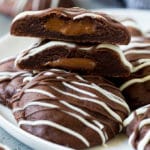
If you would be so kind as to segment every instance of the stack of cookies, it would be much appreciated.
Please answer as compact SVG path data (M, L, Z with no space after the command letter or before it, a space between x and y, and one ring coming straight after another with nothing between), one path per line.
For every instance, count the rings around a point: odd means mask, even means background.
M120 90L105 78L114 78L122 83L122 79L126 79L130 77L134 69L133 63L129 62L127 57L117 45L125 45L129 43L130 39L130 35L127 29L117 21L105 14L97 12L93 12L80 8L57 8L40 11L31 12L23 12L14 18L11 28L11 35L33 37L38 38L38 42L34 44L27 49L20 52L16 58L9 58L0 62L0 67L2 67L1 86L5 87L6 91L2 90L3 97L2 102L11 107L20 128L34 135L51 142L76 149L83 149L104 144L116 135L123 130L123 120L129 115L130 111L129 107Z
M17 58L16 63L17 67L21 69L30 70L43 70L51 68L57 68L75 72L82 74L96 74L111 77L120 77L129 76L130 72L132 66L125 58L122 52L117 45L120 44L128 44L130 40L130 36L126 28L118 22L114 20L105 14L101 13L93 12L83 9L79 8L72 8L68 9L64 8L57 9L50 9L42 11L34 12L26 12L22 13L16 17L13 21L11 29L11 35L22 36L35 37L40 38L38 43L32 46L27 50L21 52Z

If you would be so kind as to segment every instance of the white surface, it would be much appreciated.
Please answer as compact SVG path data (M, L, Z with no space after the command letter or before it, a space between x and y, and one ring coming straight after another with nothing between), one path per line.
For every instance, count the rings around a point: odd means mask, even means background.
M139 25L143 30L144 31L150 31L150 10L138 10L134 9L136 10L132 9L104 9L103 12L105 12L109 14L110 15L120 16L121 18L123 17L127 17L125 16L132 18L133 18L137 21Z
M0 126L4 129L10 134L33 149L39 150L43 149L47 150L51 149L55 150L66 150L67 148L48 142L34 136L18 128L11 112L11 111L4 107L0 105ZM37 39L29 38L11 37L13 36L8 35L2 39L0 39L0 59L10 56L14 56L20 51L25 49L26 48L30 47L30 45ZM150 12L148 11L144 11L124 10L104 10L107 12L112 15L117 15L124 16L129 15L137 20L142 28L146 31L147 30L149 30L150 26ZM131 150L127 142L127 139L125 135L120 134L115 138L107 143L107 145L94 148L90 149L93 150Z

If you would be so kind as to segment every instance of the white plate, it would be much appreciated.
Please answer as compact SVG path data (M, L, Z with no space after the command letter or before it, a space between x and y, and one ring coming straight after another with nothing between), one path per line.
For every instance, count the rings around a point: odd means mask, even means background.
M68 148L43 140L28 133L17 127L17 125L11 111L8 109L0 105L0 126L10 134L19 140L23 143L34 149L39 150L43 149L48 150L52 149L55 150L67 150ZM11 56L15 56L17 53L23 49L27 48L37 39L29 38L11 37L13 36L8 35L2 39L0 39L0 59ZM131 16L136 19L145 30L148 30L150 25L150 12L148 11L127 10L126 10L104 10L107 12L111 14L112 15L118 15L127 16L127 15ZM120 134L115 138L107 143L107 145L93 148L90 150L131 150L131 149L127 142L127 137L124 135Z

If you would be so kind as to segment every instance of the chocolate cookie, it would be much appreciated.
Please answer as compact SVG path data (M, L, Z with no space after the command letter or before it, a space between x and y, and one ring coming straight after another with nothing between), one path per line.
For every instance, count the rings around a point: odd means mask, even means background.
M20 53L16 60L16 64L19 68L23 69L32 70L42 70L50 68L58 68L65 69L71 71L76 71L85 74L93 73L102 75L107 76L129 76L131 67L131 64L127 61L122 52L117 46L109 44L104 44L88 45L90 46L85 45L81 45L77 44L58 41L54 41L44 40L36 44L31 48Z
M129 142L131 146L132 144L133 149L138 150L150 150L150 104L148 105L147 105L138 109L131 114L124 122L124 124L126 128L126 132L129 137Z
M28 10L34 10L32 11L42 10L47 8L64 7L71 7L75 6L74 2L71 0L1 0L0 3L0 12L1 12L8 15L13 16L14 16L23 11Z
M103 144L112 138L122 130L122 124L124 119L128 114L130 110L119 90L110 83L104 79L99 76L86 76L82 77L77 74L68 72L61 70L56 69L53 69L40 73L27 83L25 87L14 96L12 103L15 117L18 122L19 127L34 135L46 140L62 145L76 149L82 149L98 145Z
M14 66L14 62L15 58L7 58L7 59L0 61L0 103L5 105L9 106L10 100L12 97L16 92L18 88L20 88L23 82L24 77L28 77L28 76L30 77L31 75L32 74L25 71L23 71L17 70Z
M130 33L132 37L136 37L144 35L143 34L142 28L141 30L140 27L137 22L133 19L129 18L124 18L126 19L121 20L121 22L125 27L126 25L126 27Z
M141 42L133 42L126 47L126 50L124 50L124 53L127 59L133 64L132 73L130 77L121 79L122 83L122 84L120 87L120 89L125 97L129 105L132 110L150 103L150 43L146 42L143 42L143 38L141 38Z
M37 11L33 12L33 11L24 12L20 14L13 20L11 28L11 34L13 35L20 36L24 36L39 37L52 40L56 40L85 43L85 42L92 43L100 43L123 44L128 44L130 40L130 36L126 28L118 22L107 15L102 13L94 12L85 9L74 7L76 8L63 8L49 9L41 11Z

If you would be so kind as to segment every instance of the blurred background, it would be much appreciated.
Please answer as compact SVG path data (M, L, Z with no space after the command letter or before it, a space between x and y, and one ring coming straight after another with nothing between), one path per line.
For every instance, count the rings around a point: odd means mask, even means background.
M150 0L0 0L0 36L4 35L5 34L9 31L9 29L11 22L12 18L19 13L26 10L39 10L44 9L50 7L62 6L67 7L71 7L76 6L85 8L90 9L95 9L114 8L123 8L142 9L150 9Z

